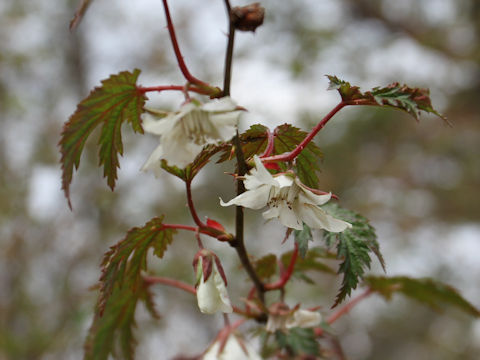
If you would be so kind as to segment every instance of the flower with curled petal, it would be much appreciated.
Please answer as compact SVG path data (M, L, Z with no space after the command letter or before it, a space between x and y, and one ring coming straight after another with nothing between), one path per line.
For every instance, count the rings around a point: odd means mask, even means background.
M352 226L347 222L335 218L319 207L329 201L331 197L331 193L326 193L318 194L306 186L292 173L285 173L272 176L265 167L258 156L254 156L255 166L245 177L244 184L247 191L239 195L226 203L220 198L220 202L222 206L227 206L236 205L254 209L260 209L268 205L269 209L262 214L265 219L278 218L283 225L298 230L302 230L305 222L310 228L317 229L324 229L330 232L341 232Z
M148 110L142 116L142 126L146 132L161 136L161 144L156 148L143 166L141 170L153 170L157 176L161 169L160 160L164 159L173 165L183 168L193 161L206 145L219 143L230 140L235 134L237 125L241 112L233 100L229 97L218 99L202 104L195 99L183 105L178 112L164 113L154 110Z

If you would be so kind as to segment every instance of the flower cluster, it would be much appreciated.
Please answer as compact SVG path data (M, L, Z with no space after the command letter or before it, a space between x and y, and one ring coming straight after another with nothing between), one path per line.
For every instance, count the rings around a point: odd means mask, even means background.
M329 202L331 197L331 193L323 194L317 194L311 189L307 188L293 173L285 173L272 176L265 167L258 156L254 156L255 167L245 177L244 183L247 191L225 203L221 198L219 203L223 206L237 205L253 209L260 209L268 205L269 209L262 214L265 219L278 218L282 224L290 228L302 230L304 222L312 229L324 229L331 232L341 232L350 227L352 225L342 220L334 218L318 206Z
M172 165L183 168L193 161L206 145L213 144L230 140L235 134L237 125L241 112L233 100L229 96L202 104L195 100L190 101L182 106L178 112L162 113L153 110L142 114L142 126L146 132L161 136L161 144L157 147L143 166L141 170L153 170L157 176L160 171L160 160L165 159Z

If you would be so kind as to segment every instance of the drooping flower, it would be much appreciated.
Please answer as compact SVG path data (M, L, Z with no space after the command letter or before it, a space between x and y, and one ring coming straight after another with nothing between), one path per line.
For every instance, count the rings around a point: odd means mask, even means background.
M223 269L217 256L208 250L202 249L196 254L193 265L197 275L196 295L199 308L202 313L211 314L218 312L231 313L233 310L226 287L227 283Z
M254 351L250 345L236 335L234 334L230 334L224 345L223 349L221 349L222 342L218 340L213 343L207 350L205 354L203 355L202 360L261 360L262 358Z
M160 170L160 160L165 158L170 164L183 168L193 161L205 145L227 141L234 136L241 111L230 97L218 98L204 104L194 100L183 105L178 112L164 113L153 111L147 112L142 115L142 126L146 132L161 136L161 144L156 148L143 166L141 170L153 170L157 175Z
M315 311L300 309L298 305L295 308L291 309L285 304L281 303L275 303L270 306L268 320L266 326L266 330L269 332L274 332L278 330L284 330L296 327L307 328L319 326L322 320L321 314Z
M328 202L331 197L331 193L323 194L316 194L309 188L302 183L294 174L286 173L272 176L265 167L256 155L254 159L256 167L249 172L245 177L244 184L247 191L225 203L220 198L220 204L224 206L237 205L253 209L260 209L268 205L269 209L262 214L265 219L278 218L283 225L293 229L302 230L305 222L310 228L319 229L324 229L331 232L341 232L352 226L347 222L334 218L318 206Z

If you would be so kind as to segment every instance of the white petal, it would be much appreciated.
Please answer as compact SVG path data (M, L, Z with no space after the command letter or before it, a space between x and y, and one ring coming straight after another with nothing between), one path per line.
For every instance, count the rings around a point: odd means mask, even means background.
M280 176L275 176L274 178L278 183L280 188L292 186L292 185L294 181L292 177L285 175L278 175Z
M219 311L226 313L230 313L233 311L225 284L220 274L219 274L215 264L210 276L205 283L203 275L202 273L199 284L197 287L197 300L201 313L213 314Z
M157 135L162 135L169 132L173 127L175 125L174 114L170 114L165 117L160 119L148 113L144 113L142 116L142 126L145 131Z
M141 169L143 171L153 171L156 177L159 177L161 172L160 159L162 158L163 154L163 150L161 145L159 145L152 153Z
M234 334L229 336L222 352L219 355L220 345L219 341L217 341L209 348L207 352L203 355L202 360L260 360L262 359L252 348L248 343L243 342L245 349L240 345L239 341Z
M213 112L221 112L232 111L236 109L237 105L230 97L224 97L219 99L215 99L204 104L202 107L203 110Z
M266 220L279 217L280 211L278 207L276 206L272 206L266 211L262 213L262 215Z
M225 203L220 197L220 202L221 206L227 206L236 205L245 207L253 209L260 209L266 206L268 201L270 190L270 186L267 185L263 185L253 190L248 190L236 197Z
M302 204L297 206L299 214L302 219L309 227L319 229L324 229L328 231L336 233L341 232L350 227L351 227L351 224L342 220L334 218L334 217L328 214L322 209L317 206L309 204Z
M286 202L280 202L279 209L279 219L280 221L284 226L298 230L302 230L303 228L303 223L293 209L288 206Z
M296 177L295 182L302 190L302 191L299 196L299 201L301 202L310 204L315 205L322 205L328 202L331 198L331 193L326 194L318 195L306 188L304 184L300 182L301 181L297 178Z
M182 136L184 135L179 132L170 132L170 134L162 136L163 152L163 158L167 160L170 165L175 165L179 167L183 168L190 164L203 149L203 145L198 145L192 142L189 142L187 138Z
M273 333L277 330L284 330L286 327L287 316L283 315L275 315L269 314L266 326L266 331L269 332Z
M244 184L247 189L253 189L262 185L267 184L273 186L279 187L279 184L272 176L264 166L259 157L255 154L254 159L256 168L251 170L249 175L248 173L245 180Z
M314 327L320 325L322 319L321 314L317 312L300 309L298 309L287 319L286 326L287 329L294 327L298 327L305 328Z

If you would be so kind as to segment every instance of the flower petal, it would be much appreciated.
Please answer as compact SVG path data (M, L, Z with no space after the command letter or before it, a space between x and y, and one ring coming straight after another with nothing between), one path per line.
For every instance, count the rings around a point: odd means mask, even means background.
M294 327L298 327L305 328L314 327L320 325L322 318L321 314L317 312L302 309L298 309L288 318L285 325L287 329Z
M328 202L331 198L331 193L326 194L318 195L309 190L297 177L294 182L302 189L302 191L299 196L299 200L300 202L314 205L322 205Z
M175 114L171 113L165 117L160 119L148 113L144 113L142 116L142 126L145 132L151 133L157 135L162 135L168 132L172 129L175 124L175 118L174 120Z
M301 218L309 227L319 229L324 229L328 231L336 233L341 232L350 227L351 227L351 224L342 220L334 218L334 217L328 214L322 209L315 205L307 204L301 204L297 206L297 210Z
M262 185L269 185L279 187L279 184L272 176L264 166L259 157L256 154L254 157L255 166L257 166L249 172L251 173L245 176L244 186L245 184L246 189L254 189Z
M159 177L162 169L161 170L160 159L162 158L163 154L163 150L161 145L159 145L152 153L143 166L142 166L141 170L144 171L153 171L156 177Z
M211 314L215 313L219 311L226 313L231 313L233 310L229 299L227 290L223 279L219 273L215 263L214 266L213 271L209 278L205 282L203 276L200 277L200 282L197 288L197 300L199 308L202 313Z
M248 190L236 197L225 203L220 197L220 202L221 206L227 206L236 205L245 207L253 209L260 209L266 206L268 201L270 190L270 186L267 185L263 185L253 190Z

